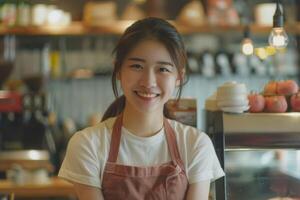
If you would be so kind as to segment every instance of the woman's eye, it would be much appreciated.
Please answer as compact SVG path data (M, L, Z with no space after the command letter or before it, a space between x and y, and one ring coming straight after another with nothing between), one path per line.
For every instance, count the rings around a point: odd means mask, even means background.
M169 68L165 67L160 67L159 70L161 72L171 72L171 70Z
M133 64L129 66L131 67L129 68L138 69L142 69L142 66L139 64Z

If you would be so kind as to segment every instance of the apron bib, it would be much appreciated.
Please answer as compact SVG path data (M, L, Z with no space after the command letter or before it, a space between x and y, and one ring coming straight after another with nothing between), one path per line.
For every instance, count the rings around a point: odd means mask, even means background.
M172 159L171 161L158 166L142 167L122 165L116 163L118 155L121 136L122 120L122 114L117 117L117 118L114 124L113 129L110 147L109 156L103 173L102 192L105 200L139 200L146 199L144 200L160 199L181 200L185 199L186 194L188 187L188 182L183 163L180 157L174 132L167 119L164 119L164 127L169 151Z

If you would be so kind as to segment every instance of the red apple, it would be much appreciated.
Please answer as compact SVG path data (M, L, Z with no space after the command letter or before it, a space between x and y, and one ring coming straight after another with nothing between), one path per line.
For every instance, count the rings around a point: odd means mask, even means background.
M277 90L277 82L275 81L271 81L267 83L264 88L264 95L275 95Z
M264 108L265 104L265 100L263 96L259 94L255 93L252 93L248 95L249 104L250 108L249 107L249 112L253 113L262 112Z
M286 80L284 81L279 81L277 84L277 94L280 95L290 95L294 94L298 92L299 88L298 83L297 85L296 81L292 80Z
M291 100L290 98L290 102L292 110L292 111L299 112L300 112L300 92L299 92L296 94L292 95Z
M285 96L268 96L270 97L265 97L265 110L268 112L281 113L286 112L288 107L287 102Z

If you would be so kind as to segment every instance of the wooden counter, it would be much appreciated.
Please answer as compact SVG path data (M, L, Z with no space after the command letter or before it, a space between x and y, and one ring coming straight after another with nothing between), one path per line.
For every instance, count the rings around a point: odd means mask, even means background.
M49 180L51 180L49 184L45 184L41 185L37 184L29 184L18 186L19 185L14 185L11 181L7 180L0 180L0 193L5 194L14 194L14 196L19 197L75 197L75 190L73 189L73 185L64 180L60 179L56 177L54 177Z

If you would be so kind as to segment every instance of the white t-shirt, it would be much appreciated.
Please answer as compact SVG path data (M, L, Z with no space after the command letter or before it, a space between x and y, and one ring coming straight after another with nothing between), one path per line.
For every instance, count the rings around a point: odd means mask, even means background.
M116 118L111 118L95 126L87 128L74 134L69 142L64 160L60 169L58 176L71 181L100 188L102 184L103 171L108 157L110 146L112 128ZM193 127L185 125L173 120L169 120L171 126L174 130L176 137L178 149L182 160L184 164L188 180L190 184L206 180L214 180L225 175L219 163L212 143L209 137L204 133ZM150 137L139 137L131 133L122 126L122 132L117 163L132 166L153 166L165 163L171 160L168 149L167 143L163 129L155 135Z

